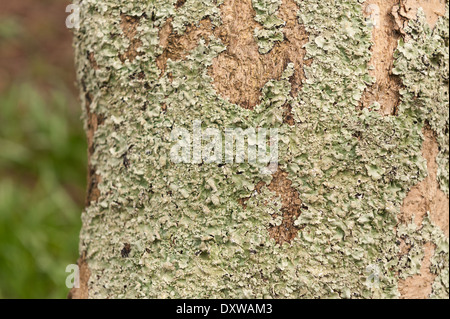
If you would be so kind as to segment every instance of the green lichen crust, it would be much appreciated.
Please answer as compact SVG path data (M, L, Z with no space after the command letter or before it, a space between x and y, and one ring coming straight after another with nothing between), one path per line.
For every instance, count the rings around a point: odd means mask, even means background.
M412 38L407 42L400 41L396 57L394 74L401 75L405 88L402 92L402 112L412 116L417 121L427 121L436 134L440 152L436 160L438 164L438 180L441 188L448 196L449 192L449 88L449 44L448 11L447 9L445 19L440 19L432 31L427 22L423 10L419 9L417 21L410 22L406 31Z
M81 2L82 23L75 35L78 76L83 91L81 98L86 103L86 92L92 95L91 112L104 115L105 121L95 132L95 150L90 161L103 180L99 184L100 198L89 206L83 214L80 250L85 252L90 271L89 294L91 298L346 298L398 297L398 279L415 273L416 263L399 256L398 231L421 243L424 235L438 247L432 262L436 280L433 286L433 297L449 296L449 287L443 283L448 276L448 239L426 218L427 236L416 229L397 227L401 204L409 189L426 176L426 164L421 152L423 127L428 120L439 136L441 155L439 160L441 186L445 189L444 173L448 171L448 144L440 134L448 134L448 124L441 117L448 105L448 97L436 98L436 94L446 89L448 58L448 11L434 32L426 31L421 21L412 23L413 50L403 43L397 56L396 72L406 81L398 116L383 116L376 112L376 104L372 109L358 110L359 100L370 79L367 68L370 60L371 30L362 13L361 0L298 1L299 19L311 36L306 50L313 63L305 70L307 78L297 97L291 97L289 78L292 74L292 65L288 65L282 79L269 81L262 89L261 102L252 112L230 103L214 90L208 68L225 48L219 39L213 37L199 42L186 59L168 62L164 74L157 68L156 59L163 51L159 46L158 31L169 18L173 18L174 31L183 33L187 25L208 17L217 25L221 23L219 1L189 0L179 9L175 9L175 0L129 1L112 1L85 0ZM260 181L270 184L271 176L261 174L261 164L175 164L170 161L171 132L174 127L191 128L194 120L201 120L203 126L217 129L257 127L279 128L280 169L286 171L303 203L302 215L295 221L301 230L293 241L280 246L269 236L268 229L278 221L271 216L280 215L281 201L264 186L259 194L254 187ZM121 14L139 17L137 36L142 42L135 60L122 63L119 57L131 45L120 26ZM429 64L421 64L418 55L429 51L413 47L435 44L437 54L432 56ZM292 126L283 123L283 106L291 104L296 124ZM379 269L379 284L374 284L367 280L373 267ZM416 81L428 71L427 86L416 88ZM93 68L88 56L94 53L98 69ZM130 244L131 252L123 255L124 242ZM249 197L245 210L238 200ZM417 105L414 96L425 99Z
M280 28L284 26L285 22L276 15L281 4L281 0L252 0L252 5L256 12L255 17L255 21L261 24L263 28L259 29L255 29L255 37L258 43L260 53L265 54L269 52L273 47L277 41L283 41L284 37L282 30Z

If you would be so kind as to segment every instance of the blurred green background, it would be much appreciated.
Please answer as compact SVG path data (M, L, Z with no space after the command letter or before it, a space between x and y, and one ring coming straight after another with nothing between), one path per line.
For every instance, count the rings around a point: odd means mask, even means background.
M66 13L64 8L71 2L60 0L19 0L11 1L1 0L0 5L0 298L66 298L69 290L65 285L67 264L75 264L78 257L78 236L81 225L80 215L83 208L86 182L87 149L85 136L80 118L81 108L78 101L73 62L72 37L71 32L65 26Z

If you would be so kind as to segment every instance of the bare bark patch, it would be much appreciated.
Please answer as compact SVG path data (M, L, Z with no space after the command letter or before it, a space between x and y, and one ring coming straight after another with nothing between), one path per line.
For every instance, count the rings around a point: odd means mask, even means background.
M137 56L143 54L137 51L142 46L143 42L140 39L136 38L137 32L137 28L139 21L139 17L130 16L123 14L121 16L121 22L120 26L126 38L130 40L130 44L125 53L119 55L119 58L123 64L127 59L132 63Z
M89 52L88 55L88 59L92 68L95 70L98 70L99 68L99 67L95 58L95 56L94 52Z
M396 115L398 107L400 103L400 89L402 85L401 79L392 73L394 58L394 53L397 47L398 41L400 38L400 33L396 31L395 25L395 20L392 14L393 7L398 4L398 0L369 0L365 2L364 11L365 15L371 18L375 24L373 30L372 37L373 45L371 49L372 53L372 57L369 64L374 67L370 71L370 75L376 79L375 83L366 89L361 100L362 108L370 107L374 102L378 102L381 106L380 112L384 115Z
M124 245L121 251L121 254L122 258L128 258L131 251L131 245L128 243L124 243Z
M212 24L210 19L203 19L198 26L191 25L187 27L185 32L182 34L178 34L173 31L172 22L172 18L169 18L159 31L160 47L163 48L163 53L158 57L156 62L159 69L164 73L166 68L167 62L170 59L174 61L185 59L189 52L195 48L198 44L198 41L202 38L207 40L212 33Z
M189 52L198 45L198 41L202 38L208 41L210 35L220 38L227 47L226 51L220 54L214 61L208 72L214 80L213 84L219 94L231 102L251 110L260 102L261 88L270 80L280 78L289 63L294 63L295 72L291 79L292 95L296 96L301 87L304 76L303 65L309 65L311 61L305 61L306 50L302 47L308 42L308 36L303 26L299 24L297 15L298 7L294 0L284 0L279 12L279 17L286 21L286 25L283 30L285 40L278 44L267 54L260 54L257 42L254 37L254 30L263 27L254 20L255 14L251 0L226 0L221 7L222 24L214 29L210 19L201 20L198 26L189 25L183 34L177 34L172 28L172 19L168 19L159 32L160 44L164 51L157 59L157 66L164 74L168 59L175 61L185 59Z
M295 72L291 80L293 94L297 93L305 76L303 70L306 51L303 47L308 41L308 36L304 28L299 25L297 16L298 6L293 0L284 0L279 11L279 17L286 21L286 25L283 30L285 40L278 44L267 54L262 55L254 38L254 30L261 27L254 19L255 13L250 0L226 0L221 7L221 12L223 24L213 33L222 40L228 49L215 59L210 69L210 74L214 80L213 84L219 94L231 102L239 105L244 108L253 109L260 101L261 88L271 79L279 79L289 63L294 63Z
M292 181L288 179L288 173L278 170L273 176L271 183L267 186L264 182L259 182L255 188L257 193L261 193L261 189L266 186L271 191L281 198L282 206L280 210L282 216L275 214L271 217L275 219L281 217L282 221L280 225L270 227L268 231L270 235L278 244L289 243L297 236L299 229L294 223L301 214L302 203L298 191L292 187ZM244 198L239 201L245 210L246 208L246 202L251 198Z
M439 18L440 17L445 15L446 5L446 0L400 0L399 4L394 8L393 12L398 30L404 34L403 30L406 26L409 20L416 20L418 8L420 7L424 10L427 20L427 21L431 28L434 28Z
M281 210L282 214L282 223L278 226L274 226L269 229L269 234L278 244L289 243L296 237L299 230L299 228L294 225L295 220L300 216L302 201L300 200L298 191L292 187L292 182L288 178L288 174L279 170L273 177L272 181L267 188L281 197L282 202L282 206ZM272 217L276 218L279 216L274 216Z
M283 122L288 125L290 126L294 126L295 124L294 116L292 112L292 105L289 104L289 103L285 103L287 104L283 106Z
M399 241L400 242L399 247L399 255L402 256L408 255L412 247L410 243L409 245L402 237Z
M294 0L283 0L280 10L279 17L285 21L286 25L283 32L285 36L285 41L280 44L289 63L294 63L295 72L294 73L290 80L292 87L291 93L294 98L297 95L301 88L303 80L306 78L303 68L312 64L312 59L304 60L306 54L306 50L303 46L309 42L309 37L304 27L299 23L297 13L299 8L298 7Z
M80 288L72 288L70 292L69 291L68 299L88 299L89 297L88 284L91 274L91 273L86 261L86 252L83 252L79 259L78 258L78 263L80 279Z
M392 74L394 58L394 53L397 47L398 41L402 35L407 39L407 35L404 31L408 21L417 17L417 11L419 7L423 8L430 26L434 27L439 17L445 14L445 0L366 0L364 7L364 13L375 22L372 35L373 43L372 50L372 57L370 63L375 69L370 70L370 75L376 79L376 83L366 89L361 100L361 108L367 108L377 101L381 106L380 112L384 115L397 115L400 98L399 92L402 87L402 83L400 78Z
M439 152L439 147L434 133L429 127L425 127L423 133L425 138L422 149L422 153L427 162L428 176L421 182L412 188L405 199L402 206L400 220L405 223L410 222L413 216L416 224L420 226L428 211L433 223L440 227L447 237L449 236L449 197L440 189L437 174L438 166L436 159Z
M439 152L439 148L435 134L429 126L425 126L423 130L424 140L422 148L422 156L426 159L428 175L425 179L412 188L404 200L399 219L401 223L410 223L414 217L415 224L420 227L426 214L429 213L431 219L434 224L441 228L445 235L449 237L449 198L439 187L437 176L438 165L436 159ZM399 291L403 299L425 299L429 297L432 291L432 285L435 279L436 275L431 273L430 269L431 263L431 259L435 250L435 245L432 243L427 243L423 246L425 254L421 266L420 274L399 281ZM401 240L399 247L401 255L407 255L412 247Z
M186 2L186 0L177 0L177 2L175 4L175 8L177 9L183 6Z
M432 291L432 285L435 279L436 275L432 274L430 270L431 263L431 259L434 253L435 249L434 244L430 243L426 243L424 246L424 256L421 267L420 274L409 277L404 280L400 280L398 285L401 298L406 299L427 299L430 295Z
M88 174L88 186L85 204L86 208L90 206L92 202L97 202L100 196L100 192L98 188L99 183L102 181L101 176L97 174L95 169L93 166L89 165Z

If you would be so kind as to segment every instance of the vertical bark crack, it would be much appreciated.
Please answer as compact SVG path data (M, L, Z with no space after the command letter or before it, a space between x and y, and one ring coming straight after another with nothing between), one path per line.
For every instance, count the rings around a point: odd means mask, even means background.
M440 188L437 176L438 165L436 159L439 152L439 148L435 134L429 126L423 129L424 140L422 150L422 156L426 159L428 175L423 181L412 187L404 201L401 210L400 221L406 223L410 223L413 216L417 226L421 225L424 218L429 211L432 222L440 227L447 237L449 236L449 198Z
M432 274L430 270L431 263L431 259L434 254L435 249L435 245L431 243L426 243L424 246L424 256L419 274L407 278L407 279L399 281L399 290L402 299L427 299L432 292L432 285L437 275Z
M393 7L398 4L398 0L369 0L365 2L364 14L372 19L374 26L372 35L373 45L371 49L372 53L372 57L369 63L374 69L369 71L370 75L376 79L375 83L366 89L361 100L362 108L369 108L374 102L378 102L381 106L380 112L384 115L396 115L400 101L400 90L402 86L401 79L392 73L394 58L394 53L397 47L398 40L400 39L400 34L395 27L395 20L392 14Z
M79 275L79 279L80 287L78 288L75 287L70 290L68 297L68 299L88 299L89 297L88 285L91 274L91 273L86 261L86 252L83 252L79 259L78 258Z
M438 166L436 160L439 150L438 144L434 133L428 125L423 130L424 140L422 150L422 155L426 159L428 175L424 180L412 188L405 199L401 209L400 222L407 223L411 222L413 216L415 223L419 228L422 224L423 219L428 212L433 223L440 227L446 236L449 237L449 198L439 187L437 179L437 170ZM431 260L435 250L435 245L432 243L426 243L423 247L425 254L421 267L420 274L399 281L399 291L402 298L413 299L423 299L428 298L432 291L432 285L436 276L430 272ZM402 255L409 254L409 248L402 239L400 242L400 252Z
M297 236L299 229L294 223L301 213L301 208L302 202L300 199L298 191L292 187L292 181L289 180L286 172L280 170L274 174L272 182L268 185L268 189L281 197L282 203L281 214L282 212L282 223L278 226L274 226L269 229L269 234L278 244L289 243ZM272 217L276 218L279 216L274 216Z
M87 118L87 131L88 153L88 180L86 200L85 206L87 207L91 206L91 202L96 202L100 196L100 192L97 185L101 182L101 176L96 173L96 169L91 163L91 158L95 151L95 144L94 137L99 125L102 125L104 121L104 117L92 112L90 106L92 102L92 96L90 93L86 93L85 98L85 106Z

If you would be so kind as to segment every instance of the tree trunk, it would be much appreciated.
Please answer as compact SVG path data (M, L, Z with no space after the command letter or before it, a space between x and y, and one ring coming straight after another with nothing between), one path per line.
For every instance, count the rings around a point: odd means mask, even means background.
M71 290L75 298L449 298L449 187L449 112L448 68L449 22L448 2L413 0L203 0L104 1L80 0L81 26L75 33L76 64L89 146L89 187L80 240L81 288ZM243 157L238 156L243 135L249 137ZM229 130L237 134L227 139Z

